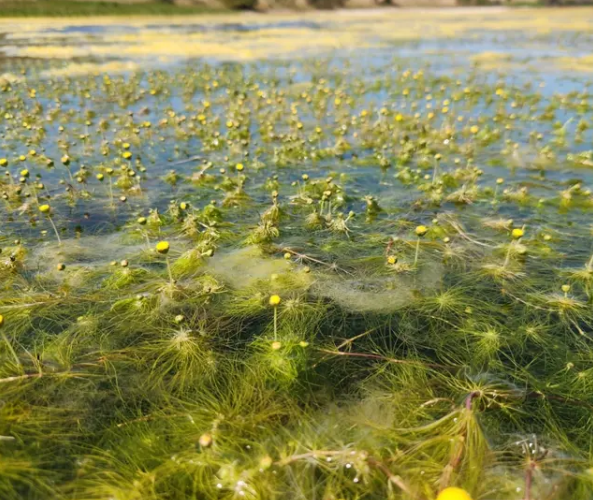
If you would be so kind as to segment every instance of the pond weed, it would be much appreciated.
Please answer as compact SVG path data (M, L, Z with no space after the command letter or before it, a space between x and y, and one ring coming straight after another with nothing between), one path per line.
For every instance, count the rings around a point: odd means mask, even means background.
M434 61L422 64L383 53L364 68L338 53L318 58L216 63L202 61L109 74L51 73L68 62L11 59L5 63L12 74L25 75L3 83L0 125L2 151L0 261L0 497L39 499L276 498L462 500L591 498L593 359L591 187L591 87L551 93L514 73L505 79L491 67L448 75Z

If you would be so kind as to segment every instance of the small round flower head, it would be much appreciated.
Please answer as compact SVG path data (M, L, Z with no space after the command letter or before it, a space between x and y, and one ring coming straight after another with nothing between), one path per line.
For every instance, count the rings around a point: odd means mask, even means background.
M128 160L132 158L132 153L130 151L126 151L122 153L122 156L123 158Z
M387 257L387 263L390 265L394 265L397 263L398 259L396 256L392 255L391 255Z
M201 435L199 439L199 443L201 447L206 448L211 446L213 441L212 435L208 433L205 433Z
M129 266L129 262L127 260L123 260L120 262L120 266L124 268L127 268Z
M67 155L63 155L61 159L62 164L66 165L66 166L70 164L70 157Z
M568 284L563 284L561 288L564 293L568 293L571 289L571 286Z
M273 294L275 295L270 296L269 300L269 304L272 306L276 306L280 304L281 300L281 298L279 295Z
M187 202L181 202L179 205L179 207L180 209L185 211L186 210L189 208L189 203Z
M291 259L291 254L289 252L285 252L284 255L284 259L289 260Z
M238 163L238 165L237 163L235 167L236 169L236 170L240 172L244 170L244 165L242 163Z
M496 181L497 184L500 185L504 183L504 179L502 178L497 178Z
M64 271L66 267L63 263L58 263L56 267L58 271Z
M438 496L436 500L472 500L470 495L464 490L460 488L454 487L448 487L441 491Z
M7 167L8 163L8 160L5 158L1 158L0 161L0 167Z
M96 179L101 182L104 180L104 174L100 173L96 175Z
M5 321L3 316L0 313L0 327L2 327L3 326Z
M21 169L20 175L25 178L27 178L31 175L30 174L29 170L25 169L23 169L22 171Z
M43 204L39 206L39 211L44 214L49 214L51 210L51 208L49 204Z
M145 217L140 217L137 219L137 223L141 225L146 225L147 221L147 218Z
M161 241L157 243L155 248L158 253L162 254L166 254L169 252L170 246L169 242L167 241Z
M428 229L427 227L423 225L420 225L416 227L415 232L417 236L421 237L425 235L427 233Z
M521 228L514 228L511 233L512 238L517 240L523 237L524 235L524 230Z

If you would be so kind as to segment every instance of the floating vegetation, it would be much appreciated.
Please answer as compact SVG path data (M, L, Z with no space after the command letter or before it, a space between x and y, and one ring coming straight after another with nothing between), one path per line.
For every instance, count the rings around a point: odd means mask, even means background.
M6 76L0 82L0 499L215 499L590 500L593 489L593 171L590 81L566 88L513 67L507 76L468 64L464 73L443 72L442 61L407 59L390 48L369 59L342 53L290 60L264 59L249 63L191 60L162 67L112 66L101 60L72 62L101 71L62 71L70 62L10 58L2 62ZM569 36L552 22L548 37Z

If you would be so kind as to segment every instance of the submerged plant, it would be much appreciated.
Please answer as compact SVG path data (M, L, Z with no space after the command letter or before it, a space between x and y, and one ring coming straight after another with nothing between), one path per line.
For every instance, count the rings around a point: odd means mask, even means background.
M431 13L440 20L435 31L406 27L416 14L404 14L397 30L386 10L376 20L372 40L352 53L343 50L341 29L327 36L324 16L316 20L314 44L308 24L291 27L299 44L312 45L292 58L264 57L262 41L280 57L287 48L274 40L288 28L244 25L198 33L186 22L182 38L174 21L163 44L160 27L138 28L143 44L159 55L178 53L211 51L208 61L200 59L121 67L130 51L138 56L133 34L101 47L92 61L62 58L75 31L50 48L9 36L11 49L3 60L0 169L0 499L175 500L221 499L303 500L591 500L593 364L592 152L585 149L593 137L590 121L593 99L586 75L555 84L568 73L557 56L547 57L545 87L513 57L498 60L511 45L513 55L537 31L538 43L565 41L582 48L588 44L586 13L556 13L545 34L530 19L536 12L495 12L475 38L484 41L517 15L525 31L505 30L496 56L456 50L461 40L448 29L464 30L462 21ZM422 39L436 32L445 52L451 43L456 58L436 57ZM357 40L366 23L337 20ZM393 51L394 36L419 38L404 51ZM100 55L117 49L117 61L103 62ZM75 53L103 35L95 33ZM209 43L225 32L225 44ZM58 245L46 239L53 229ZM33 38L45 31L25 30Z

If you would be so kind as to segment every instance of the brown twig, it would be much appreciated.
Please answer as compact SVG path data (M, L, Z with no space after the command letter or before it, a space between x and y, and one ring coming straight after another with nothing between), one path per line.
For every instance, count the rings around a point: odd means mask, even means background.
M366 462L372 467L380 471L387 477L388 481L413 498L415 497L410 489L400 477L392 473L386 464L377 459L372 456L367 455L366 458ZM331 457L343 455L346 456L353 452L349 451L331 451L318 450L290 456L275 463L280 466L285 466L301 460L306 460L311 458L316 459L323 457ZM360 452L362 453L366 454L366 452Z
M318 264L326 267L332 270L340 271L351 276L353 274L346 270L339 267L335 264L329 264L320 260L301 253L295 251L287 247L281 247L281 251L290 253L303 260L307 260Z
M525 493L524 500L531 500L531 495L533 476L533 471L536 465L535 461L530 460L527 465L525 472Z
M458 467L462 460L465 449L465 445L467 430L467 425L465 425L462 432L460 434L454 450L448 463L445 467L440 478L439 485L441 490L445 489L450 483L451 476ZM471 411L473 399L477 397L481 394L481 391L473 391L466 397L464 405L466 411Z
M379 327L375 327L362 333L355 336L347 339L337 346L336 349L339 350L345 346L350 344L359 339L365 336L370 334L379 329Z
M396 485L398 488L413 498L415 498L411 491L409 487L403 482L402 478L398 476L393 474L387 466L387 465L371 456L367 457L367 463L371 466L382 472L392 484Z

